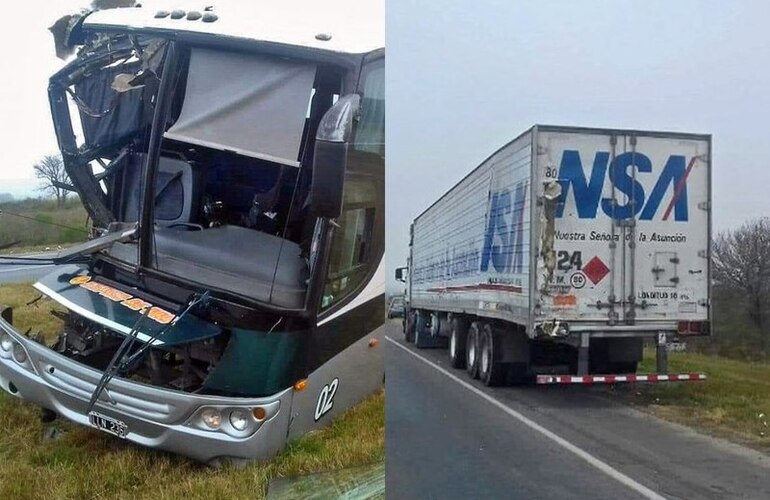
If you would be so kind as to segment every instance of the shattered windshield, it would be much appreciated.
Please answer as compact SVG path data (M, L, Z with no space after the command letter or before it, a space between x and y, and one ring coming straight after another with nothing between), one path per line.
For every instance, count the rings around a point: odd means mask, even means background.
M141 159L147 151L167 44L165 40L139 36L119 35L106 36L101 35L93 38L81 48L76 58L51 78L49 90L54 123L65 167L73 190L77 191L90 218L97 236L113 230L125 230L138 222L143 165ZM136 253L136 243L117 243L132 247Z
M169 41L123 35L108 38L97 38L82 49L76 60L52 79L51 99L54 104L54 118L67 169L96 228L103 232L124 231L142 220L147 175L153 177L153 227L132 240L121 239L110 246L111 257L135 267L149 254L143 265L203 286L224 290L282 308L297 309L304 307L308 286L308 264L317 220L307 215L315 138L320 119L342 92L345 72L338 67L301 59L192 46L178 46L173 63L166 61ZM172 81L165 97L159 94L165 65ZM157 162L150 156L152 140L160 141ZM140 252L140 238L149 237L148 250ZM161 110L155 108L166 96L170 103Z

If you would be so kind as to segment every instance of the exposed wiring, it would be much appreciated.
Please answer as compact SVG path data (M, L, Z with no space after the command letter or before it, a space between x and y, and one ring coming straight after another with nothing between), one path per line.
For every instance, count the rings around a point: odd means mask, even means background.
M118 363L133 346L139 333L139 329L149 314L150 308L147 308L139 317L132 327L130 331L113 356L110 362L105 369L99 381L90 398L86 412L87 415L92 411L101 394L104 390L109 382L117 372L119 367Z
M276 322L270 329L268 332L268 334L273 332L278 325L280 324L283 319L283 317L280 317Z
M188 301L185 307L172 322L166 325L144 342L142 346L129 356L131 350L136 342L139 333L139 329L149 314L150 308L146 308L135 323L105 369L101 378L90 398L86 414L92 411L101 394L106 388L112 378L122 370L128 367L151 347L153 343L179 322L189 311L199 304L208 300L211 293L207 290L201 294L194 294Z

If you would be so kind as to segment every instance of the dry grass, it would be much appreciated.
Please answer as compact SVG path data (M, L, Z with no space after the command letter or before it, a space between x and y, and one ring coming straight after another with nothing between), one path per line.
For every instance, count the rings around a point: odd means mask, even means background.
M86 212L78 199L70 199L61 207L57 207L55 203L48 200L26 200L0 205L0 246L18 242L18 244L8 249L0 251L5 254L16 254L34 251L42 251L47 248L56 249L57 245L62 245L80 242L87 240L89 226Z
M51 314L52 310L66 311L65 309L46 297L41 298L40 293L29 284L0 285L0 305L13 307L14 313L14 324L20 331L25 332L29 330L31 334L42 333L49 342L55 340L62 326L62 321ZM30 305L26 305L38 298L41 299Z
M157 498L170 499L219 498L231 500L237 498L264 498L270 478L284 477L361 465L384 460L384 393L380 392L352 409L338 419L329 427L290 443L286 450L270 462L255 464L242 469L230 468L212 469L180 457L143 448L91 429L59 420L52 425L40 423L38 408L4 393L0 394L0 498ZM51 301L42 300L31 306L24 305L38 294L28 285L0 286L0 302L15 306L15 324L46 332L49 336L59 328L58 320L49 314ZM42 438L52 428L62 433L54 440Z
M770 450L770 363L754 363L695 353L669 353L669 372L704 372L709 377L707 381L635 386L625 391L630 403L663 418L671 420L763 450ZM655 368L654 351L645 351L645 360L640 368L640 372L653 372Z

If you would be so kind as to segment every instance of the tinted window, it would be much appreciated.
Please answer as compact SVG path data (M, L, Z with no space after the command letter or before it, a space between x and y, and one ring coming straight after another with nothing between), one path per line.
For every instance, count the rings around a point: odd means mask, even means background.
M361 115L354 132L354 142L349 154L345 180L342 216L336 220L339 227L335 227L321 309L326 309L346 298L365 282L381 259L384 239L383 219L384 211L384 128L385 119L384 80L384 60L381 59L365 66L359 90L363 97Z

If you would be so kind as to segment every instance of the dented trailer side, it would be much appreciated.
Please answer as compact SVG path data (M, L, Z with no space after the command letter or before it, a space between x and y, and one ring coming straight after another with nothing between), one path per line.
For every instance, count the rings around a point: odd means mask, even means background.
M410 312L405 322L407 339L415 339L418 347L448 345L451 362L490 383L522 380L528 375L581 375L570 383L594 381L587 374L634 374L646 338L658 345L658 372L666 372L666 343L691 335L709 334L710 157L712 139L707 135L543 126L535 126L493 154L415 220L412 229L408 288ZM701 380L700 376L655 377L655 380ZM565 383L566 378L538 377L539 383ZM633 377L610 381L647 380Z

